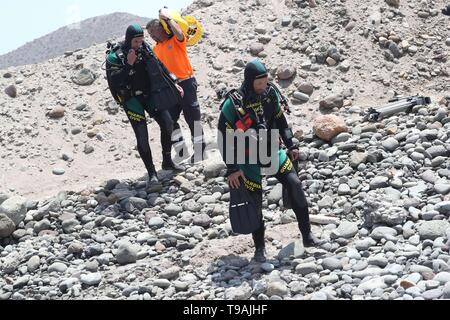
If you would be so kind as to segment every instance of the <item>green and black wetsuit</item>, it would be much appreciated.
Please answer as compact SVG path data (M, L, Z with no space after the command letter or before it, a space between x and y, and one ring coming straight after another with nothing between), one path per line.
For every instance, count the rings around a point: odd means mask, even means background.
M240 90L242 97L242 107L236 108L229 96L223 104L220 115L218 129L218 145L225 163L227 158L226 143L226 130L238 130L241 122L247 115L252 119L250 128L257 130L258 122L264 122L268 130L277 129L286 147L290 149L294 148L291 135L287 134L288 124L280 103L280 97L273 85L269 86L265 94L259 95L254 92L253 84L256 79L267 77L267 70L259 60L254 60L247 65L245 72L245 80ZM288 191L293 203L292 205L298 221L300 230L305 240L311 232L309 217L308 204L301 183L292 163L285 150L280 148L278 152L278 172L275 176ZM257 205L261 220L263 221L262 210L262 177L260 164L237 163L235 154L233 163L226 163L229 175L240 170L244 173L246 180L245 185ZM262 228L253 234L256 248L264 247L264 222L262 221Z
M133 66L129 65L126 60L133 39L144 35L143 29L138 25L133 25L127 28L125 41L120 50L122 57L120 57L118 52L111 52L107 58L111 69L111 80L123 91L122 104L136 136L137 142L137 148L150 176L156 172L149 143L149 137L145 112L155 119L161 130L161 140L164 163L168 164L172 163L171 155L173 126L173 121L168 110L167 106L162 106L152 97L151 92L152 85L147 67L148 65L146 60L154 57L143 56L139 58ZM150 46L145 50L151 50Z

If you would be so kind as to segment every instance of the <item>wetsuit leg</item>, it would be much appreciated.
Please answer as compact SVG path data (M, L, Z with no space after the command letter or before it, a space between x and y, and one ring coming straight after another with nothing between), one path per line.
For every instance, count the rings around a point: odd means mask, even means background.
M302 188L302 184L299 178L292 165L287 165L289 166L282 165L280 170L277 174L276 177L283 185L288 190L290 199L292 203L292 207L297 219L299 226L300 231L304 240L310 235L311 231L311 227L310 223L308 203L306 197ZM285 160L291 162L289 159Z
M141 103L135 99L131 99L125 103L124 108L127 116L134 131L136 137L137 143L137 149L149 175L156 172L153 162L151 149L149 144L149 140L147 124L144 109Z
M171 107L170 106L169 112L171 117L173 121L173 128L172 145L176 148L180 147L184 143L184 139L182 134L180 124L179 126L179 121L182 110L181 104L178 104ZM180 157L184 156L180 153Z
M191 78L180 83L180 85L184 91L184 96L181 103L181 107L184 114L185 119L190 129L195 152L200 152L204 153L206 146L204 139L204 133L201 124L201 113L197 95L198 84L195 78ZM195 129L196 124L200 128Z
M255 246L255 248L265 248L265 225L262 212L262 191L255 191L253 192L249 192L257 208L261 223L261 227L256 231L253 234L253 238Z
M172 145L172 136L174 123L171 117L169 112L166 110L162 111L158 111L155 116L154 118L155 120L158 124L160 128L161 132L161 142L163 155L167 155L168 153L170 156Z

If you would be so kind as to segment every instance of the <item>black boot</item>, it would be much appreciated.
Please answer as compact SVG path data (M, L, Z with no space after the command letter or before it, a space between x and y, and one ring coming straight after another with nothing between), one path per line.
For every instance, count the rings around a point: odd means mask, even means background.
M147 185L152 185L157 184L159 183L159 179L156 172L149 172L148 177Z
M266 262L266 261L265 253L266 255L265 247L265 226L263 225L260 229L253 233L253 238L255 246L255 253L254 260L260 263L262 263Z
M266 254L265 247L258 247L260 248L256 248L255 254L254 256L254 260L259 263L263 263L267 261L265 254Z
M318 239L313 233L309 233L309 235L305 237L304 235L303 237L303 241L304 247L317 247L324 243L323 242L323 241Z
M148 175L147 180L147 186L153 185L159 183L159 181L156 169L153 163L147 167L147 171Z
M179 172L184 171L184 168L174 163L171 157L171 153L166 153L168 154L163 154L163 158L162 169L168 171L175 171Z

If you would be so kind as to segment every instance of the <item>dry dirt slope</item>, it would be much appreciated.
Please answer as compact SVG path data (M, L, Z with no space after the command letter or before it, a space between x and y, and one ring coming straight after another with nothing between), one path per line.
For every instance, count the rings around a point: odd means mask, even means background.
M216 89L236 86L242 81L243 65L256 54L271 68L274 78L295 105L290 121L307 133L311 130L311 121L319 112L319 101L328 96L343 92L345 99L341 110L346 118L357 117L359 110L376 103L383 103L395 92L401 94L424 94L432 96L436 101L449 92L448 72L449 68L448 56L449 18L438 13L445 1L401 1L399 9L380 1L317 1L318 7L310 9L306 1L197 1L186 10L202 20L206 34L203 41L189 51L200 82L199 93L205 120L209 125L209 140L214 141L218 104ZM87 185L94 186L108 178L142 177L144 170L135 150L134 137L124 115L111 101L101 67L104 58L105 44L98 44L67 57L58 57L42 64L11 68L1 72L0 85L2 89L14 83L20 93L14 100L3 94L0 101L1 187L5 192L37 197L54 195L59 189L80 189ZM71 80L84 67L94 72L96 80L90 86L79 86ZM155 157L159 157L158 129L151 123L151 136ZM50 119L47 113L56 107L65 109L65 116L59 119ZM334 67L323 61L329 54L336 59ZM54 168L66 171L64 175L58 177L52 173ZM293 93L307 102L294 99ZM390 49L385 47L392 42Z

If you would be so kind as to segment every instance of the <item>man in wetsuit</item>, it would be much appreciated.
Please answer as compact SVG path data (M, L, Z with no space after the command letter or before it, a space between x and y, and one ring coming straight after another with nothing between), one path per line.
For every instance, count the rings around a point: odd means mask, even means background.
M275 176L288 191L291 201L293 210L297 218L305 247L315 246L319 244L319 240L312 234L309 217L308 204L300 180L291 160L296 160L300 157L298 147L293 144L292 138L292 131L289 127L283 110L280 104L281 97L276 87L268 82L268 72L264 65L258 60L252 60L245 68L245 80L239 91L242 101L232 101L232 97L228 96L222 106L219 121L218 144L225 162L227 162L227 149L225 145L230 142L225 140L227 130L242 130L242 128L256 129L262 125L269 130L276 129L288 150L278 148L278 172ZM242 163L237 163L235 154L234 161L226 164L228 169L227 177L231 188L239 188L242 181L257 207L258 213L261 220L261 228L252 234L256 250L254 259L259 262L265 262L265 230L262 212L262 185L261 164ZM254 150L243 150L247 155L257 152Z
M150 183L157 183L158 179L149 142L147 123L145 112L155 119L161 130L161 140L163 156L162 170L181 170L173 162L171 157L173 122L168 109L172 106L167 106L152 95L152 86L161 86L161 83L169 83L163 72L169 74L167 70L159 69L157 59L149 47L144 43L144 31L140 25L132 25L127 28L125 41L117 51L112 51L107 58L107 66L111 73L111 81L120 93L120 100L136 136L137 142L137 148L147 170ZM182 94L182 89L173 83L173 87L176 94Z

